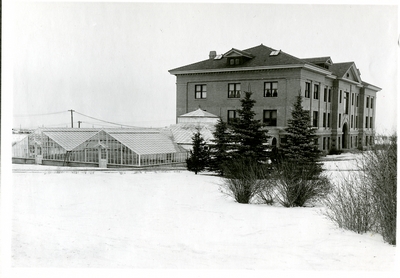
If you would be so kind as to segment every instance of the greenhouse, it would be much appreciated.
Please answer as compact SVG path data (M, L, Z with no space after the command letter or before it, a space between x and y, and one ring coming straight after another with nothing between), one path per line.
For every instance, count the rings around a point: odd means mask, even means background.
M144 166L148 166L184 163L188 154L186 150L176 144L170 137L156 129L126 129L62 128L54 128L52 129L40 128L19 141L14 143L12 151L13 163L32 163L49 165L72 166L86 166L106 168L117 167Z

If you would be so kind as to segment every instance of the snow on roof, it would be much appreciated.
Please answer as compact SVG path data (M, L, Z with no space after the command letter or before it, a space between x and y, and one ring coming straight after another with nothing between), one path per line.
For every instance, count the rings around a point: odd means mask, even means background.
M200 133L203 138L207 143L211 143L211 140L214 138L213 133L215 129L215 128L214 124L203 124L199 125L191 124L178 124L174 125L171 125L169 128L171 131L173 135L175 142L179 144L192 144L192 139L193 135L197 132L198 128L200 131Z
M115 128L107 129L85 128L65 128L55 129L57 128L50 129L42 128L41 131L47 136L58 144L67 151L71 151L100 132L104 132L132 150L133 151L139 154L148 154L169 153L182 152L181 148L175 143L173 141L171 137L161 133L159 129L143 128ZM95 144L92 147L101 145ZM102 145L103 148L108 146Z
M149 133L111 133L110 135L133 151L140 155L145 154L150 154L173 153L181 151L177 145L165 134L151 132Z
M201 109L202 108L198 108L197 110L178 116L181 117L204 117L217 118L219 117L215 115L206 111Z
M66 130L62 129L62 130L43 131L43 134L47 135L50 138L58 144L67 151L71 151L78 146L98 133L100 131L94 130L90 130L90 131L86 129L78 130L80 129L72 129Z

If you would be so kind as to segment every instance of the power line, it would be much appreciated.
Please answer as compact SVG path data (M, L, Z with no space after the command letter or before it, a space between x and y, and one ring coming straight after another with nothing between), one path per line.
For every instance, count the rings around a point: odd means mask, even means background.
M41 116L51 115L55 114L59 114L69 112L67 111L62 111L58 112L53 112L49 113L37 114L21 115L14 115L14 117L26 117Z
M136 127L137 126L126 125L112 122L103 120L93 117L86 115L75 110L74 111L74 112L80 115L96 120L107 123L120 126L132 127Z
M107 125L100 122L100 123L93 122L79 121L82 125L83 123L86 124L94 126L106 127L115 128L115 126Z

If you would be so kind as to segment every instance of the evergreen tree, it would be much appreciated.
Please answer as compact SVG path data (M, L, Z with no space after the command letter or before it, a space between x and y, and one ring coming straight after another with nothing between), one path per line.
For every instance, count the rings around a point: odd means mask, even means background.
M241 101L241 109L237 110L238 114L238 118L234 119L230 127L232 131L231 139L233 144L234 151L233 154L239 157L246 157L253 158L257 161L264 161L267 159L268 155L266 151L267 146L265 145L269 137L266 129L263 129L265 125L258 120L254 119L255 112L252 110L256 101L251 98L252 92L245 92L245 97Z
M198 129L196 133L193 135L192 139L192 143L193 147L188 158L186 159L187 169L190 171L195 172L196 175L199 172L204 171L208 162L209 154L208 149L199 129Z
M215 130L213 134L214 139L211 141L214 143L211 147L210 159L209 164L209 170L219 173L221 175L223 175L223 167L224 163L229 160L229 152L228 154L230 140L229 139L230 133L229 135L227 123L220 118L215 126Z
M318 137L315 133L316 129L311 126L311 119L308 111L304 110L302 106L302 96L299 94L296 98L292 112L292 118L288 122L288 126L286 129L287 134L286 137L286 142L281 144L281 149L284 160L294 162L301 166L304 163L310 163L320 167L316 160L321 157L321 153L318 149L318 145L315 143Z

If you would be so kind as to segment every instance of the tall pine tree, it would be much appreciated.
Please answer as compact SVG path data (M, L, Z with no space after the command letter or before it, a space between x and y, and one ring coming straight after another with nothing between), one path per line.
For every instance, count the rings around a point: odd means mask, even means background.
M230 157L228 152L229 150L230 139L230 135L228 131L228 127L226 122L225 122L220 118L215 126L215 130L213 134L214 139L212 139L213 145L211 145L210 152L209 170L215 172L220 173L218 174L223 175L223 165L228 161Z
M209 153L208 149L199 129L198 129L196 133L193 135L192 139L192 143L193 147L188 158L186 159L187 169L190 171L195 172L196 175L199 172L204 171L208 163Z
M299 94L296 98L292 112L292 118L288 122L288 126L286 129L287 134L286 137L286 142L281 144L281 150L284 160L291 161L300 165L303 163L310 163L318 165L317 161L321 154L316 143L317 138L316 129L311 126L311 119L309 111L303 109L302 102L302 96Z
M238 157L254 158L257 161L266 161L268 157L266 144L269 137L267 134L268 130L264 129L264 125L258 120L254 119L255 113L253 110L254 105L256 101L251 98L252 92L245 92L245 96L241 100L241 109L237 110L238 118L234 119L230 126L232 133L231 138L233 146L233 154Z

